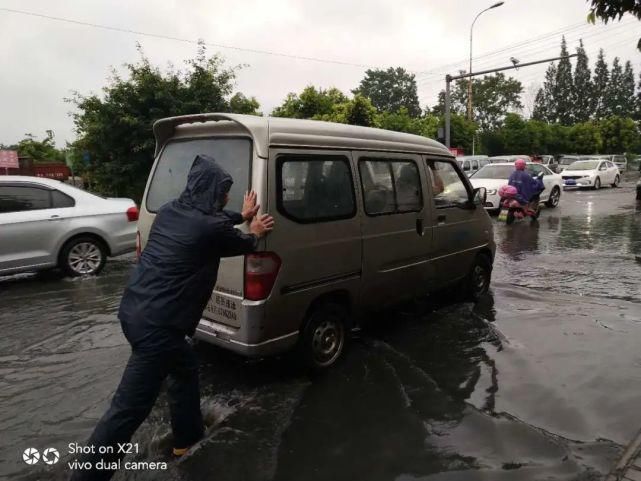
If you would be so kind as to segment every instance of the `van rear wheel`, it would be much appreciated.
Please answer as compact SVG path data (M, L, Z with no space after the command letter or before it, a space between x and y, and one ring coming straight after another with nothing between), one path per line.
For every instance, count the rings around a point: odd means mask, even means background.
M314 371L321 371L330 367L338 361L344 351L347 341L347 332L346 323L347 315L346 311L342 306L332 303L327 303L321 305L311 312L302 330L298 348L301 356L307 366Z

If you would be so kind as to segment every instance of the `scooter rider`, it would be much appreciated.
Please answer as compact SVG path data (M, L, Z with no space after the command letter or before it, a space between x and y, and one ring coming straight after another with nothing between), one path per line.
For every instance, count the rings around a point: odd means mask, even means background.
M538 182L527 172L525 159L517 159L514 164L516 170L510 175L508 184L516 188L518 192L516 198L522 206L529 203L539 190Z

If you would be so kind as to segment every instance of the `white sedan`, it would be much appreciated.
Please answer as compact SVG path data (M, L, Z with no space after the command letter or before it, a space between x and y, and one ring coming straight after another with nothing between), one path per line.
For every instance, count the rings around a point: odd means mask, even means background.
M567 166L562 173L563 183L565 187L600 189L604 185L610 185L613 187L618 187L620 180L620 172L618 167L611 161L603 159L593 159L591 160L583 160L577 161Z
M18 176L0 176L0 275L29 272L59 267L71 276L98 274L104 266L108 256L114 256L136 249L136 226L138 218L137 206L132 199L106 199L55 180L36 177Z
M485 166L470 177L470 181L474 188L485 187L487 191L487 196L485 207L487 210L497 212L500 210L500 199L498 195L498 191L502 186L507 184L510 176L515 169L514 163L494 163ZM553 208L559 205L563 185L561 175L554 173L546 166L536 163L527 163L527 170L533 177L543 172L543 182L545 186L545 190L541 193L541 202L545 202L548 207Z

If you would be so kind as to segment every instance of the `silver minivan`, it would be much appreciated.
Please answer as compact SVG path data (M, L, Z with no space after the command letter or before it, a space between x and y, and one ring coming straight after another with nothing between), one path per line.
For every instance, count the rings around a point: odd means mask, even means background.
M240 210L245 190L255 189L262 211L271 213L277 222L274 231L260 241L258 250L250 255L222 259L217 284L196 332L196 338L248 356L263 356L297 348L308 364L317 369L331 366L343 352L349 331L373 311L456 284L463 284L473 298L484 294L489 286L495 250L491 220L484 209L485 189L474 190L449 151L442 145L425 137L370 128L315 121L213 113L163 119L155 122L156 158L148 180L140 212L139 241L144 249L155 213L165 203L176 198L184 188L190 167L197 153L212 155L234 178L227 209Z

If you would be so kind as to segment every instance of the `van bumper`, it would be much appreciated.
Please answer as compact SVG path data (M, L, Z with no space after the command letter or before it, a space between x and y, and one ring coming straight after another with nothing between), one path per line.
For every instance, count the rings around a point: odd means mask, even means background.
M239 338L239 329L236 329L202 318L195 332L194 338L223 348L248 357L262 357L281 353L290 350L296 345L299 333L296 331L283 335L277 337L254 343L245 341Z

